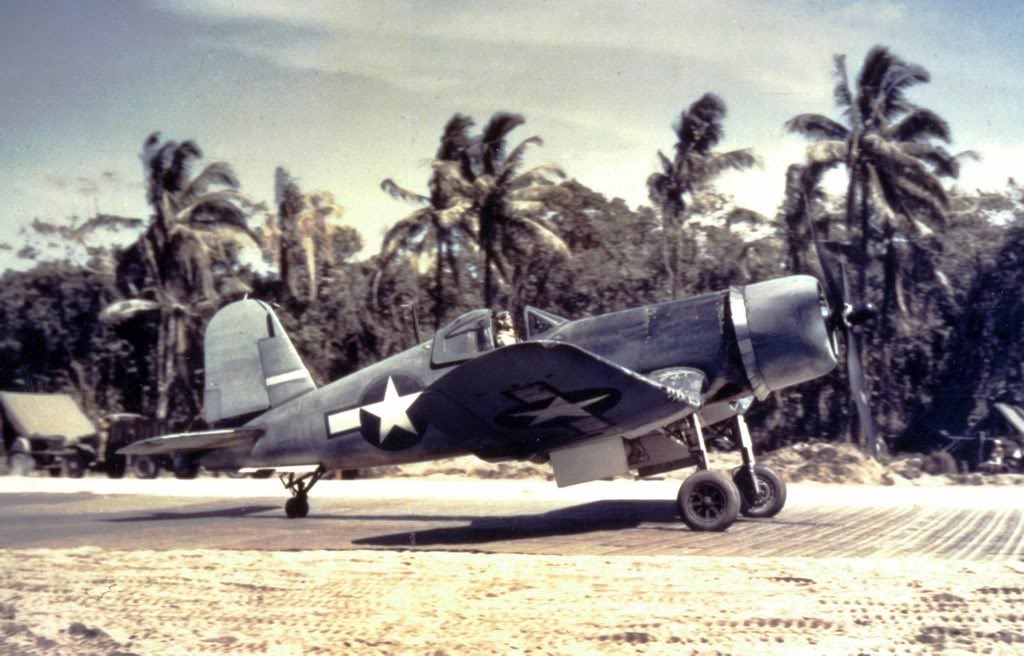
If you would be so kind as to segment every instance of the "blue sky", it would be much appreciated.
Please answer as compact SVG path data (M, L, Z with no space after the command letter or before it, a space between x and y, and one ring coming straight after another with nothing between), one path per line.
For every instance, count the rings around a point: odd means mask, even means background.
M20 247L19 228L36 216L50 219L104 212L146 217L139 152L144 138L155 129L174 140L195 139L210 159L226 159L238 170L245 192L258 200L273 200L273 168L285 165L307 188L332 190L374 251L384 228L411 210L378 190L388 176L411 188L423 190L443 123L455 111L471 114L481 124L498 109L522 112L529 121L517 136L543 135L546 145L533 153L534 163L554 162L591 187L635 205L646 202L645 180L656 165L656 151L672 147L671 124L683 108L708 90L720 94L729 105L724 148L753 147L765 161L762 169L729 177L721 184L743 204L770 214L781 200L784 167L801 157L804 141L782 131L783 122L801 111L833 114L831 55L844 52L854 72L870 47L880 42L932 72L932 83L914 89L911 98L945 116L953 126L954 150L975 149L985 158L964 170L964 187L1000 187L1008 176L1022 177L1024 130L1019 102L1024 95L1024 6L1010 2L953 3L684 1L614 2L273 2L214 0L175 2L60 2L0 0L0 241ZM10 251L0 250L0 269L14 262Z

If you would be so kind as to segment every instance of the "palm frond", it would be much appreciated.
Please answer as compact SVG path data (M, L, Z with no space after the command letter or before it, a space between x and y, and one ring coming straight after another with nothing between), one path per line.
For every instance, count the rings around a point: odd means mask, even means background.
M887 136L894 141L922 141L932 138L937 138L947 143L951 140L949 124L941 117L934 112L924 108L915 108L892 127Z
M834 75L836 82L833 92L834 101L839 108L842 114L848 118L854 126L858 125L859 117L857 113L854 109L854 102L853 95L850 88L845 55L838 54L833 56L834 66Z
M678 139L676 146L678 153L694 152L703 154L707 153L719 143L724 133L722 123L727 112L725 103L718 95L711 93L706 93L691 105L680 117L679 122L675 128Z
M729 170L744 170L760 164L760 161L750 149L742 149L723 153L711 153L706 157L701 159L699 165L700 173L695 181L699 183L713 179L723 172Z
M405 189L394 182L392 179L389 178L382 181L380 185L381 189L387 193L393 198L411 203L420 204L429 202L430 198Z
M538 243L546 250L556 253L565 257L569 257L570 253L567 244L556 233L546 226L540 221L533 218L529 218L519 215L511 219L510 225L513 229L518 228L524 229L530 233L531 242Z
M174 149L169 166L164 170L163 185L164 190L176 194L184 190L191 175L192 164L197 160L202 158L202 152L194 141L189 140L180 144Z
M812 165L830 167L846 162L848 150L848 147L845 141L822 141L808 145L806 152L807 161Z
M208 165L186 185L180 194L181 203L187 203L204 194L213 186L223 186L236 191L241 184L231 166L225 162L215 162Z
M957 156L952 155L942 147L926 143L912 142L897 142L897 147L905 154L926 162L932 166L936 175L945 177L958 178L960 170L960 162Z
M543 140L538 136L532 136L522 141L508 154L501 166L499 172L499 176L502 180L506 180L511 177L522 163L524 157L527 149L530 145L543 146Z
M471 139L468 133L469 129L474 125L473 119L466 115L456 113L446 123L435 158L439 160L455 161L459 160L461 156L471 146Z
M504 159L504 151L508 135L513 130L526 122L525 117L521 114L505 112L499 112L493 115L485 127L480 137L480 159L483 165L485 174L496 174L501 163Z
M399 221L385 232L380 252L382 259L388 262L395 252L408 248L409 244L419 239L421 234L426 230L429 224L430 209L424 208Z
M159 311L161 307L160 303L152 300L144 299L129 299L115 302L105 307L100 313L99 318L105 322L116 323L125 321L143 313Z
M230 190L222 190L207 193L195 199L187 205L177 210L175 214L179 221L190 221L197 210L215 208L220 212L244 216L241 210L234 203L243 201L246 197L238 191Z
M563 168L554 164L549 163L536 166L516 176L514 180L509 181L505 180L498 180L499 184L505 183L505 185L513 190L521 189L533 186L549 186L554 184L554 180L563 180L567 178L567 175Z
M663 174L670 176L675 174L675 168L673 162L669 159L659 150L657 153L662 169Z
M787 121L784 126L787 131L801 134L807 137L819 140L844 140L848 138L850 133L847 128L832 119L820 114L801 114Z

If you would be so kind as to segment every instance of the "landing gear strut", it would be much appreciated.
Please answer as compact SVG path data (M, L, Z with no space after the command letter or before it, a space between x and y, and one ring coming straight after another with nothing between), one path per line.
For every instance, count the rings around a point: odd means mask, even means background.
M694 438L690 443L690 452L697 465L697 471L686 479L681 486L677 498L677 506L684 523L694 531L725 531L739 515L741 502L740 493L733 481L723 473L709 470L708 456L699 417L694 413L691 417Z
M322 478L326 471L321 464L315 471L298 475L291 473L283 474L279 477L282 483L292 496L285 504L285 513L290 519L307 517L309 510L308 493L316 483Z
M766 467L756 465L752 448L752 441L744 418L741 414L736 416L737 426L740 436L743 465L733 472L733 480L741 494L741 505L740 512L746 517L765 518L775 516L785 505L787 493L784 481L773 471Z
M742 414L736 415L743 465L734 471L731 477L709 469L708 455L699 417L695 414L690 417L693 431L683 431L683 424L678 424L668 434L681 443L685 440L698 470L684 481L677 496L678 510L683 520L691 529L701 531L722 531L728 528L739 515L762 518L775 516L785 506L786 488L784 481L769 468L756 465L750 435Z

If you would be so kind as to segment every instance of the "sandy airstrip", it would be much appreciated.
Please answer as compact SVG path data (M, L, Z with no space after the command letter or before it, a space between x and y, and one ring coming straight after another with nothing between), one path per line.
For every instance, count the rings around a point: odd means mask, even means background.
M546 654L891 654L1024 653L1024 564L1019 559L957 560L930 558L757 558L709 556L535 555L471 551L341 550L333 551L123 550L82 547L0 550L0 654ZM144 489L126 479L119 492L101 477L78 481L0 478L0 502L26 485L37 492L60 494L90 489L99 496L148 490L174 505L174 494L246 495L269 481L232 481L204 478L186 483L163 478ZM913 503L1015 504L1017 488L950 487L934 481L934 494L903 485L794 488L797 493L827 499L856 496L862 505L901 505L912 491ZM378 479L381 489L413 490L409 479Z

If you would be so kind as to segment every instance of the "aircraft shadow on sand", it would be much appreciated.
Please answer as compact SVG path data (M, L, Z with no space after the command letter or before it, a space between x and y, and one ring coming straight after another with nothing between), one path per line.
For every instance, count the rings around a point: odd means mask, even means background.
M112 523L126 523L160 521L191 520L199 519L228 518L246 518L259 513L276 510L278 506L256 505L247 505L231 508L220 508L194 511L190 512L174 511L168 511L148 512L141 516L136 515L106 519L101 521Z
M676 507L671 501L648 500L604 500L537 514L525 514L502 517L481 517L469 518L469 525L402 532L353 540L354 545L394 547L481 544L505 541L572 535L630 528L635 528L644 523L678 524Z

